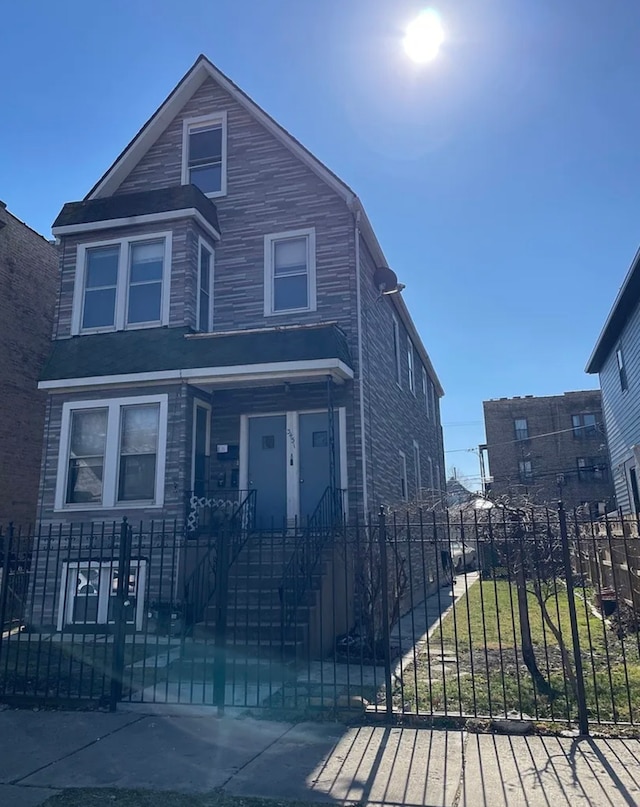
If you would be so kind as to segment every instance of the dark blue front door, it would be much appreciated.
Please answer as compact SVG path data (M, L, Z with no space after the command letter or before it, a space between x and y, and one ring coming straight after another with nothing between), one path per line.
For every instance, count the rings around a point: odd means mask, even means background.
M300 516L303 524L313 513L326 489L330 484L330 437L328 412L299 414L299 488ZM339 439L338 418L334 413L334 451L336 475L335 484L340 488L339 449L338 443Z
M249 417L249 462L248 473L249 489L257 489L256 512L258 526L269 528L272 524L280 529L287 515L286 419L284 414L275 416Z

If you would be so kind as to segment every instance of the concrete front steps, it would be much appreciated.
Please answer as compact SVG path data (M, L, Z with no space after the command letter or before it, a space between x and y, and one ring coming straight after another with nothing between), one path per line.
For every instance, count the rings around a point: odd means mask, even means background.
M284 577L294 550L295 541L304 539L296 537L263 537L256 535L251 537L231 566L228 581L226 645L236 653L260 659L304 659L309 645L309 633L326 564L324 559L319 563L294 612L283 607L281 593ZM216 610L215 599L204 611L202 620L193 627L194 640L214 641L215 636Z

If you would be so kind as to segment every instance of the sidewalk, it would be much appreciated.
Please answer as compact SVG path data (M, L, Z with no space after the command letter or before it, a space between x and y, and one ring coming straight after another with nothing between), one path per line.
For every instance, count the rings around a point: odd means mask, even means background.
M219 718L209 715L184 716L175 714L38 712L9 710L0 712L0 804L4 807L29 807L43 803L51 795L66 788L89 787L139 788L201 794L221 787L229 795L259 796L273 799L418 807L539 807L640 805L640 741L470 735L463 732L366 726L348 727L333 723L283 723L263 720Z

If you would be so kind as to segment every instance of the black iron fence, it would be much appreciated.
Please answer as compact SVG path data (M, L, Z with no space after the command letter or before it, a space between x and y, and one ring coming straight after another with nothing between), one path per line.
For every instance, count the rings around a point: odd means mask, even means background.
M304 525L257 531L249 516L227 517L195 531L178 522L113 523L43 526L28 534L11 528L0 534L0 701L82 703L114 708L122 701L176 703L282 710L353 709L386 715L409 714L433 717L530 719L578 726L583 733L593 724L638 724L640 720L640 547L636 522L621 518L593 522L574 512L494 508L487 511L423 512L402 519L382 514L367 524L344 524L341 498L329 491L317 516Z

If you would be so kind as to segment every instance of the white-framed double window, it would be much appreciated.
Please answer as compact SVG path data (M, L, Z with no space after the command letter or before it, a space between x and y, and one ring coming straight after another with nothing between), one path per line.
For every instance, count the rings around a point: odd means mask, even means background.
M416 391L415 386L414 352L414 351L411 339L407 338L407 348L408 370L408 384L410 392L415 395Z
M156 395L89 401L67 402L63 404L55 502L56 510L71 509L98 509L116 507L159 506L163 505L167 424L167 395Z
M208 332L212 329L213 317L213 288L214 266L214 253L212 247L200 237L198 243L198 265L197 308L197 330L203 332Z
M182 184L193 184L209 197L216 197L225 195L227 191L227 121L226 111L212 115L184 119L183 126L182 166Z
M269 316L293 312L316 311L316 258L315 227L292 231L266 235L264 239L264 316Z
M115 622L115 610L118 582L118 560L83 560L63 562L57 624L57 629L62 630L67 626L82 624L106 624ZM125 606L125 622L135 625L135 630L142 630L144 601L147 565L146 560L137 560L131 559Z
M99 332L166 325L169 319L169 306L172 238L170 231L156 234L78 245L72 319L72 334Z

